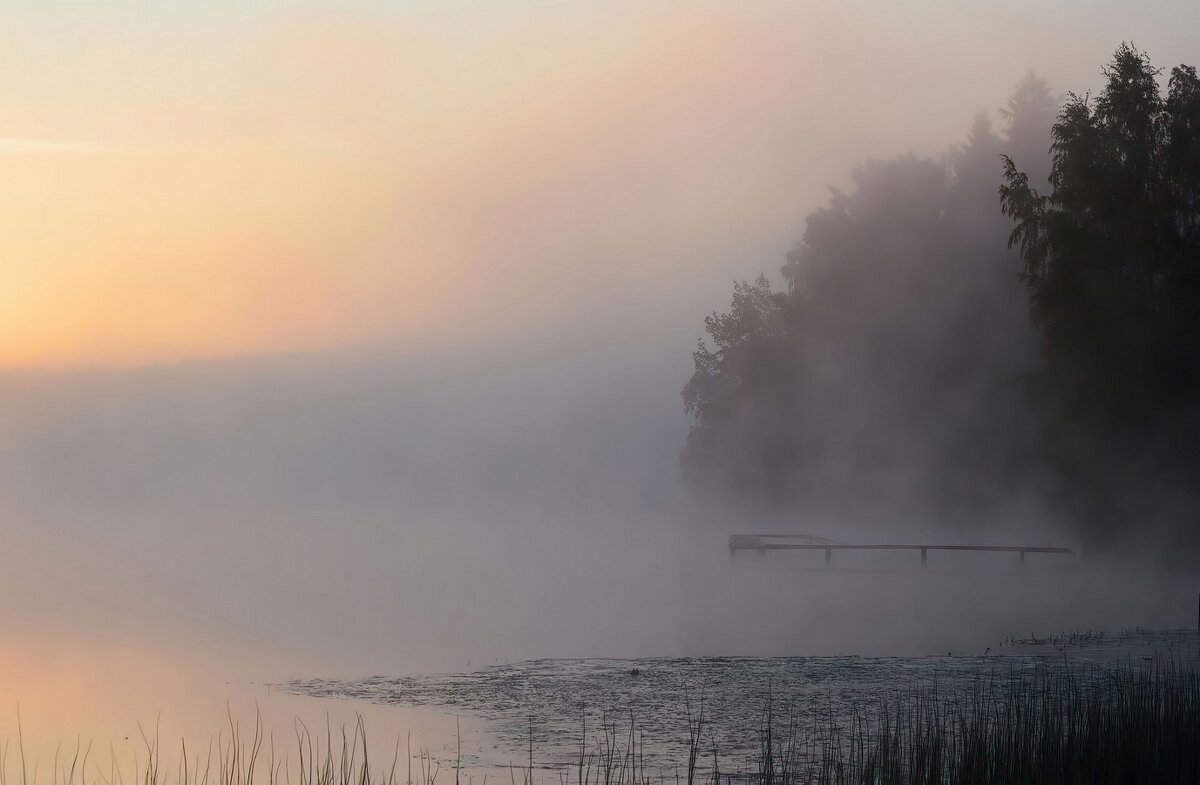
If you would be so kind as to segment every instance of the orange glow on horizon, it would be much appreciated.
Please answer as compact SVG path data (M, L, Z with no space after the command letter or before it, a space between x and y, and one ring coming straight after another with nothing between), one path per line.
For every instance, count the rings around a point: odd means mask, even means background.
M242 15L191 8L174 12L119 3L96 16L20 11L5 33L0 62L7 74L0 101L0 367L158 363L195 357L468 339L563 321L601 292L672 284L690 265L742 252L725 249L777 237L783 249L803 230L803 218L865 153L935 152L918 146L951 137L973 110L942 99L914 114L906 86L1004 96L1012 83L986 45L958 54L962 62L949 74L937 50L917 58L895 21L832 1L732 9L722 2L655 2L570 8L538 3L492 8L449 4L398 10L369 4L327 13L270 8ZM749 261L750 269L772 269L776 259Z
M365 19L277 20L235 48L114 53L107 41L70 64L77 69L98 68L130 93L81 97L93 114L83 118L63 99L0 109L0 127L29 127L20 143L0 152L9 185L0 201L0 367L147 363L202 356L329 348L361 341L417 341L452 330L463 314L492 328L537 317L527 304L576 274L564 260L576 239L557 237L593 220L584 202L569 226L548 225L544 212L570 180L602 174L587 159L596 133L650 107L684 80L701 76L693 47L713 43L711 29L661 52L661 37L624 19L597 50L592 30L535 22L464 52L434 31ZM39 127L82 142L34 140ZM648 63L661 61L660 74L629 84ZM173 85L155 69L196 80ZM177 63L190 55L210 67ZM541 247L553 258L531 263Z

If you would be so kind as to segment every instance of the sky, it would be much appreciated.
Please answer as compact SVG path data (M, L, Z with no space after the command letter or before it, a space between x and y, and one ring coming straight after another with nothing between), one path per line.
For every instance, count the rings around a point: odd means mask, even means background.
M1190 4L793 2L486 3L318 2L9 2L0 11L0 164L0 368L53 368L142 365L203 358L385 346L402 349L491 341L669 340L686 346L699 330L699 315L723 305L731 278L775 271L811 211L866 157L942 153L976 112L994 110L1031 67L1065 90L1096 86L1099 66L1121 39L1133 39L1163 65L1185 60L1200 11Z

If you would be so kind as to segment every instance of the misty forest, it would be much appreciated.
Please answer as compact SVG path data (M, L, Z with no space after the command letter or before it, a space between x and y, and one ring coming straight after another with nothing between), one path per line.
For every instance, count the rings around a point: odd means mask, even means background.
M1020 83L1002 111L1004 126L997 134L984 115L976 119L966 142L938 162L910 156L866 163L855 171L853 192L835 192L828 206L808 216L804 237L786 256L781 291L764 275L735 285L730 312L710 315L683 398L694 421L680 462L697 489L732 489L744 497L782 505L804 499L843 512L956 521L962 526L985 525L1010 510L1014 497L1043 496L1091 548L1196 546L1200 426L1200 85L1193 65L1172 68L1164 95L1149 56L1126 43L1104 68L1105 85L1097 95L1069 93L1060 105L1048 83L1031 74Z

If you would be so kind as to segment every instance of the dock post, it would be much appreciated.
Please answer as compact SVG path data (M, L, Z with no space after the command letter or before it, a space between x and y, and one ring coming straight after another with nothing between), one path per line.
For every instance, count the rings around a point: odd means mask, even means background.
M1020 561L1021 565L1025 565L1025 559L1026 553L1024 550L1020 550Z
M828 570L831 564L832 549L828 547L824 549L825 553L825 566Z
M923 547L920 549L921 559L921 563L923 567L927 564L927 549Z

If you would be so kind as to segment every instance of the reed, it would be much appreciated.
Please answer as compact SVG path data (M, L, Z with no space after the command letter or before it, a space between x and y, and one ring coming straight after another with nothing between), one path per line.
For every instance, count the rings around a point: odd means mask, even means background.
M941 695L935 688L917 689L904 698L882 703L868 716L855 712L849 725L807 729L821 743L800 747L763 743L763 757L774 753L776 760L760 760L755 778L764 785L897 785L946 783L1000 785L1034 783L1200 783L1200 674L1193 665L1173 657L1112 666L1090 665L1039 667L1030 672L1010 672L1005 678L983 673L971 691ZM789 738L796 732L790 728L781 733Z
M646 744L634 717L601 720L597 728L581 723L577 757L560 763L535 763L532 717L524 767L508 767L512 784L539 785L535 769L565 785L830 785L1027 785L1031 783L1200 783L1200 671L1195 660L1175 654L1116 664L1073 664L1066 660L1045 662L1032 669L981 672L969 689L946 693L931 685L843 713L828 712L824 721L805 723L797 705L771 697L763 707L760 727L745 732L757 735L757 753L749 760L723 761L703 705L688 706L687 756L671 772L646 763ZM244 728L232 718L203 756L183 743L175 767L166 767L157 731L142 734L143 748L131 780L136 785L435 785L444 764L426 749L406 750L405 777L397 776L401 753L398 739L392 759L383 766L368 756L366 729L361 717L351 729L326 727L316 733L296 719L291 743L279 748L257 715L253 724ZM114 767L107 776L86 747L76 743L73 754L55 759L52 785L124 785L125 777ZM22 755L15 779L9 780L9 745L0 745L0 784L37 785L37 769L30 775ZM455 748L454 782L462 782L461 747ZM23 739L17 738L17 752L23 753Z

